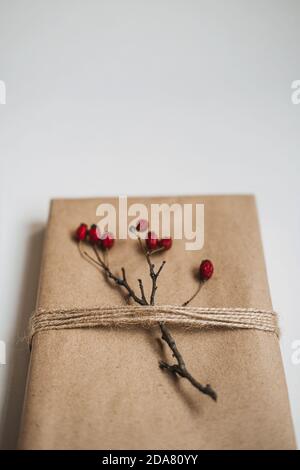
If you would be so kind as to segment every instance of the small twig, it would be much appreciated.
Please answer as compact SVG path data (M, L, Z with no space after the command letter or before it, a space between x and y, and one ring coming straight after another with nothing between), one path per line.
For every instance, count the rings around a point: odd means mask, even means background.
M164 247L160 247L156 249L151 251L151 255L154 255L163 251L165 251Z
M204 394L208 395L215 401L217 401L217 395L216 393L209 384L205 386L200 383L189 373L187 369L183 358L177 347L175 341L166 325L162 322L160 322L159 325L162 332L162 338L168 345L173 353L173 356L177 359L177 364L170 365L164 361L160 361L159 365L161 369L165 369L174 374L182 377L187 379L194 387Z
M149 272L152 282L152 288L150 298L150 305L154 305L155 296L157 289L157 280L166 262L164 261L162 262L160 267L156 273L155 270L155 266L152 262L151 260L151 256L154 252L148 252L143 245L141 238L137 234L137 238L141 248L146 258L149 268ZM161 250L156 250L156 252L157 252Z
M97 261L92 257L85 251L81 251L82 254L86 256L89 260L98 266L101 267L106 274L108 278L112 279L117 285L123 287L127 290L129 297L133 298L135 302L141 305L145 305L148 303L143 298L139 298L136 294L134 290L129 286L126 276L125 270L122 266L121 272L122 270L122 278L115 275L110 269L108 265L104 262L99 253L96 247L93 244L93 249L95 254L97 258Z
M145 305L145 304L144 300L140 298L136 295L134 291L129 285L127 281L125 269L123 266L121 269L122 273L122 277L121 281L119 278L118 282L120 286L121 285L127 290L129 295L133 298L135 302L139 303L141 305Z
M166 263L166 261L163 261L161 264L161 265L158 270L156 274L156 279L157 279L159 275L161 272L161 271Z
M92 247L96 256L97 259L99 263L104 269L108 268L108 267L105 263L104 261L100 256L99 252L94 244L93 243Z
M152 281L152 289L150 299L150 305L154 305L156 290L157 292L157 281L158 277L162 270L166 262L164 260L156 273L155 271L155 265L150 262L149 264L150 266L150 274ZM150 261L150 256L148 252L147 255L148 256Z
M142 279L138 279L138 281L141 293L141 297L145 302L147 305L147 300L145 296L145 293L143 284Z
M102 267L103 266L85 251L83 249L82 251L81 242L79 242L79 249L81 256L85 257L87 260L88 261L94 265Z
M203 285L203 283L204 282L200 281L196 291L187 301L182 304L183 307L187 306L192 300L194 300L199 293Z

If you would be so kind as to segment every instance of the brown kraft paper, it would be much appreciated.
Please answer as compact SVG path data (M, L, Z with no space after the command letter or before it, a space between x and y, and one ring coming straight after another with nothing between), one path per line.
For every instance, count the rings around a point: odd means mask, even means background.
M296 447L278 338L274 334L255 330L169 327L190 371L203 384L210 383L219 395L217 403L202 394L183 378L175 378L158 368L158 359L173 360L167 345L161 342L159 328L148 329L138 326L124 328L110 327L39 332L34 335L19 443L20 449L292 449ZM171 250L157 257L157 263L164 258L167 263L158 280L157 304L182 304L195 290L198 282L192 273L202 259L211 258L215 267L214 275L191 305L206 307L235 307L272 309L254 200L253 196L194 196L196 197L129 198L127 203L205 203L205 244L201 251L185 251L185 240L175 240ZM118 205L118 198L104 199L52 200L44 247L37 307L45 309L123 305L124 299L117 288L109 286L101 272L80 257L77 244L71 240L72 232L81 221L91 224L97 221L96 208L102 201ZM150 288L150 280L146 263L134 240L118 240L110 254L110 268L117 273L125 265L129 283L135 286L140 276L143 280L148 293Z

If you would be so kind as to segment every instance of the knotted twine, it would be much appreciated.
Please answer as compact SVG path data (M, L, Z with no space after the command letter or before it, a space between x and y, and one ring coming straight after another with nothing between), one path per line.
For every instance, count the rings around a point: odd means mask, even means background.
M83 328L114 327L123 327L134 325L149 327L155 326L158 322L185 327L198 328L205 328L254 329L273 333L279 337L279 329L275 311L251 308L215 308L168 305L143 306L127 305L125 306L105 306L93 308L75 308L71 309L65 308L50 310L39 309L35 311L31 319L29 336L30 344L35 334L42 331L53 330Z

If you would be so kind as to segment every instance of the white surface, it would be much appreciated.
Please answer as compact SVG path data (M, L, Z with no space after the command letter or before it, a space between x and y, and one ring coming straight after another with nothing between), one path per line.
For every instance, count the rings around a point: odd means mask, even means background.
M253 192L257 195L269 278L275 309L281 313L282 338L281 342L295 425L300 442L300 408L297 402L300 390L300 365L292 365L292 342L300 338L299 283L300 274L299 217L300 192L299 183L300 105L291 104L291 82L300 78L299 46L300 42L300 3L296 0L218 0L150 1L0 0L0 80L4 80L7 88L6 105L0 105L1 289L0 339L7 342L7 365L0 365L0 399L3 448L15 446L28 358L24 344L16 342L16 338L22 336L28 316L34 305L42 241L41 229L46 225L49 198L116 194L225 193Z

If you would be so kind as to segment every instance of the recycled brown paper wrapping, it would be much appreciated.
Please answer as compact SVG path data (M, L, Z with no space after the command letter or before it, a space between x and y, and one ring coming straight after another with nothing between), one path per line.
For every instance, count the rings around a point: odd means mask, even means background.
M287 391L278 340L274 334L254 330L188 329L173 327L172 332L191 372L201 383L210 383L219 395L217 404L197 391L185 380L172 377L158 368L158 360L162 358L172 360L167 346L161 343L158 329L133 328L111 328L79 329L41 332L34 336L19 444L24 449L294 449L295 444ZM203 258L211 258L215 266L215 275L203 288L193 305L208 307L245 307L272 309L268 286L254 200L252 196L199 196L171 198L131 198L128 203L205 203L205 244L201 251L186 251L184 241L175 241L173 249L164 254L167 263L159 279L157 297L157 304L181 304L193 293L197 282L191 273ZM124 301L118 289L109 286L100 272L80 257L77 246L70 238L72 230L81 222L93 223L96 219L96 208L103 199L56 200L52 202L44 249L37 306L45 309L122 305ZM140 276L149 290L148 272L143 256L135 247L134 241L119 240L110 255L110 267L117 271L126 266L129 280L133 285ZM117 206L118 199L105 199Z

